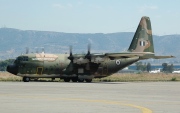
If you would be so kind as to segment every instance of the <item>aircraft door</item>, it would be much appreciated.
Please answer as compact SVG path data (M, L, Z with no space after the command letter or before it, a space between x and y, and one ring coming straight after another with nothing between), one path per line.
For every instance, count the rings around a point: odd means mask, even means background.
M42 75L43 69L43 67L37 67L37 73L35 74L39 75Z

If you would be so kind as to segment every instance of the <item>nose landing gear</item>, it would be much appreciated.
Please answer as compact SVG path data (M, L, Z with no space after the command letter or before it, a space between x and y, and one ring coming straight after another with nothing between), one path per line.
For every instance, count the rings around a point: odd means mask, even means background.
M30 78L28 77L23 77L23 81L25 82L29 82L30 80Z

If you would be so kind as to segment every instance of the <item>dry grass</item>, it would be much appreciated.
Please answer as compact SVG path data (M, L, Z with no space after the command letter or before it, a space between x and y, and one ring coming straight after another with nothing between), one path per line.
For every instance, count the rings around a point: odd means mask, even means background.
M22 78L14 75L7 72L0 72L0 81L21 81L22 79Z
M98 81L109 82L125 82L142 81L180 81L180 74L174 74L168 73L170 74L162 73L153 74L147 73L136 74L126 73L118 73L111 75L111 76L99 79L93 79L94 82L100 82ZM22 81L22 78L11 74L7 72L0 72L0 81ZM51 79L43 79L41 80L45 80L49 81ZM58 80L59 82L59 79Z
M153 74L147 73L136 74L124 73L118 73L114 74L108 77L102 78L101 77L100 81L104 81L117 82L121 82L136 81L180 81L180 74L174 74L168 73L170 74L162 73Z

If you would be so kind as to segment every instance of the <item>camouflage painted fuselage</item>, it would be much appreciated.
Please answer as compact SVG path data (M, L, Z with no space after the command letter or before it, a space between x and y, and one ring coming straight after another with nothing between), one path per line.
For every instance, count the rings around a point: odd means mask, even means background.
M68 58L69 54L52 54L38 53L40 54L34 53L36 54L27 54L19 56L15 61L14 64L16 67L15 71L14 69L14 74L20 76L24 77L39 78L53 78L78 77L86 79L98 78L105 77L112 74L125 67L139 60L139 57L131 58L116 59L112 60L109 58L104 58L104 61L100 63L90 63L89 66L88 70L87 68L87 63L78 64L74 63L73 66L74 67L72 71L69 70L70 61Z

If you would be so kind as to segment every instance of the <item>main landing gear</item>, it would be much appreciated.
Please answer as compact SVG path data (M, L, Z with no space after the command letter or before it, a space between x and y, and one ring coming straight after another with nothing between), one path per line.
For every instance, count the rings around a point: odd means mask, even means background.
M78 80L78 78L77 77L73 77L72 79L71 77L72 82L77 82Z
M92 82L92 79L85 79L85 81L89 83Z
M70 78L64 78L64 82L70 82Z

